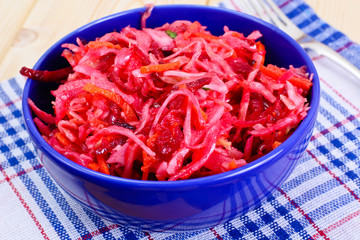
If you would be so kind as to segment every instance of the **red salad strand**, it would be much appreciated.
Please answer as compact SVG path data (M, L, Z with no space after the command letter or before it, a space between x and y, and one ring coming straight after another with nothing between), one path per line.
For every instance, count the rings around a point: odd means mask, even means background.
M311 78L304 67L296 68L292 66L284 68L269 64L265 66L266 48L260 41L261 33L257 30L247 36L224 27L224 35L214 36L199 23L179 20L154 29L146 28L146 21L151 11L150 7L143 16L141 30L127 26L119 32L111 32L87 43L78 40L76 44L63 44L64 50L62 55L69 62L70 67L56 71L41 71L24 68L20 72L25 76L42 81L60 82L58 89L51 92L55 98L53 102L54 114L44 113L29 98L29 104L36 116L34 121L46 141L56 150L71 160L95 171L121 177L146 180L175 180L202 177L236 169L268 153L285 141L305 117L309 108L306 97L312 85Z
M43 70L45 71L31 69L26 67L22 67L20 71L21 74L26 77L45 82L59 82L62 80L66 79L69 74L73 72L72 67L67 67L59 70L51 71Z

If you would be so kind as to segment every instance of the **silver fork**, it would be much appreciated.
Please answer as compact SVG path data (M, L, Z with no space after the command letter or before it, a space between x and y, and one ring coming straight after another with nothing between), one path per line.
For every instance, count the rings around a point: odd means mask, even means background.
M249 14L253 15L273 24L285 32L294 39L305 49L312 50L316 52L320 55L326 56L334 61L350 72L360 80L360 70L349 62L338 53L326 45L313 39L297 27L280 9L272 0L244 0L240 2L241 4L241 10Z

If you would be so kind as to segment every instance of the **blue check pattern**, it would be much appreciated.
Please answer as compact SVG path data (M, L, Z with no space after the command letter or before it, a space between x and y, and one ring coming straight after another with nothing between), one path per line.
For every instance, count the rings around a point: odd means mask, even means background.
M0 190L2 194L0 208L4 212L0 217L1 222L13 222L12 225L0 225L0 239L40 239L166 239L170 240L185 239L358 239L360 235L360 143L360 103L347 98L346 93L340 91L325 78L321 78L321 105L317 122L310 143L295 170L286 182L271 195L257 208L238 218L212 228L194 232L171 233L165 232L146 232L115 224L103 219L82 207L65 193L51 178L37 157L35 149L25 128L21 112L21 100L24 78L17 77L0 83ZM299 0L275 1L289 17L302 29L314 38L327 44L339 52L356 66L360 67L360 46L343 34L322 21L304 1ZM235 0L222 2L219 6L231 8Z

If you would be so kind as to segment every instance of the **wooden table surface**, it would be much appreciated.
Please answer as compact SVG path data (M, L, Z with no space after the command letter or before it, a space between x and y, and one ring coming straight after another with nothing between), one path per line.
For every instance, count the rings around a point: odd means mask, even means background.
M0 0L0 14L1 18L0 27L0 37L1 41L0 50L0 81L8 79L18 74L19 69L23 66L33 66L39 57L54 43L63 36L75 29L91 21L110 14L125 10L144 6L145 3L153 2L156 4L201 4L216 5L219 0L156 0L154 1L144 0L53 0ZM360 4L360 0L306 0L307 3L314 8L318 15L330 24L346 34L356 42L360 42L360 13L359 15Z

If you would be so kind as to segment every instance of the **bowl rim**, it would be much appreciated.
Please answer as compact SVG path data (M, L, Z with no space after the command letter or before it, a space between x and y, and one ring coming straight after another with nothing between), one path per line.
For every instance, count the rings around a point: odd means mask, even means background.
M50 158L62 167L75 174L92 182L101 182L110 185L124 186L141 189L147 188L164 190L167 189L182 189L226 183L238 180L240 177L267 165L275 158L283 156L305 136L312 129L308 129L316 119L320 100L320 86L318 74L312 61L303 48L297 42L284 32L275 26L253 16L233 10L210 6L200 5L175 4L173 5L162 5L154 7L159 9L174 8L195 8L199 10L210 10L217 11L229 14L234 14L238 16L258 23L275 32L291 44L304 60L307 67L307 71L313 73L313 84L311 91L310 108L306 116L292 134L281 144L275 149L263 156L239 168L226 172L200 178L172 181L150 181L130 179L108 175L91 170L72 161L59 153L46 142L39 132L33 120L30 108L27 102L29 95L30 88L34 80L28 79L23 90L22 107L25 124L29 134L37 147ZM67 34L51 46L39 59L34 66L36 70L42 61L57 47L67 38L85 29L116 17L137 12L142 13L145 9L144 7L124 11L106 16L86 24Z

